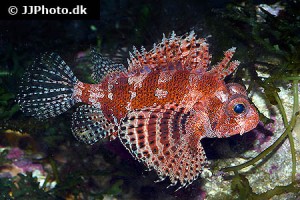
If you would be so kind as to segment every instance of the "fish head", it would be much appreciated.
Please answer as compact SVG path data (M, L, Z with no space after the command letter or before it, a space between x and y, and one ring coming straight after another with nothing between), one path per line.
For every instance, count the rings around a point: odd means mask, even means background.
M251 130L255 128L259 122L259 115L256 109L250 102L247 96L247 93L245 89L242 85L235 83L230 83L225 85L226 87L228 96L226 100L222 105L220 109L221 114L218 120L218 126L216 126L214 131L219 133L220 137L228 137L237 134L243 135L242 134Z
M235 83L230 83L228 84L223 84L210 98L207 102L206 107L207 118L206 123L201 123L205 125L204 126L205 133L202 135L205 137L218 137L220 138L227 137L238 134L242 135L242 134L251 130L255 128L259 121L259 117L258 113L256 109L250 102L247 96L247 93L245 89L242 85Z

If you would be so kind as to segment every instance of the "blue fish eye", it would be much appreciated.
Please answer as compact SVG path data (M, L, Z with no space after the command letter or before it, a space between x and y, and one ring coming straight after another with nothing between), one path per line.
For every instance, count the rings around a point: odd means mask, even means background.
M237 104L235 105L233 110L234 110L235 113L239 114L245 111L245 107L244 104L238 103L240 104Z

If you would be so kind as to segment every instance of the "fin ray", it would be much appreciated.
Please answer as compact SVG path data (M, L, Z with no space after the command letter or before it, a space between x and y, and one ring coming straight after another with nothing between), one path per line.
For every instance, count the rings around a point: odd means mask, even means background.
M126 68L121 64L117 64L110 60L110 59L103 57L100 53L95 50L97 49L92 48L91 51L91 61L93 65L93 70L92 77L96 82L100 82L106 75L111 73L116 72L126 71Z
M142 55L133 47L133 53L134 54L130 53L130 59L128 60L129 68L129 72L139 71L139 69L146 65L151 66L152 69L157 70L162 70L162 71L172 65L181 69L192 70L196 70L202 72L207 71L208 67L210 63L211 56L208 51L208 43L206 43L205 38L199 38L195 35L194 31L192 31L183 36L177 36L173 31L169 38L166 38L163 34L163 38L160 43L154 45L152 49L148 52L142 47Z
M90 105L83 105L79 107L75 110L77 111L73 113L72 120L72 132L76 139L83 142L88 144L92 144L100 140L112 135L117 129L116 126L108 121L100 109Z
M33 64L23 75L19 89L20 90L17 96L17 101L20 106L21 110L26 114L35 117L39 119L43 119L56 116L64 112L77 102L73 99L73 88L77 81L77 79L69 67L61 58L61 57L54 53L45 53L33 63Z
M162 179L168 176L172 184L179 182L181 186L188 185L198 177L202 170L203 166L206 162L206 158L204 150L200 142L201 136L194 133L189 132L185 128L185 123L188 123L191 115L189 112L185 112L184 108L180 107L176 104L166 104L168 105L146 108L129 112L127 116L121 121L119 136L121 141L124 145L134 157L145 164L149 168L154 168L156 171L160 179Z

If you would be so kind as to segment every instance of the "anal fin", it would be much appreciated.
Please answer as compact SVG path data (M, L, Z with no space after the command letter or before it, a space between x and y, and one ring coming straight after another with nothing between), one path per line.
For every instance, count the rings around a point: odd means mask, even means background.
M72 132L73 134L78 140L88 144L92 144L100 140L112 135L117 130L117 126L107 120L100 109L90 105L83 105L79 107L78 107L75 113L73 114L72 119Z

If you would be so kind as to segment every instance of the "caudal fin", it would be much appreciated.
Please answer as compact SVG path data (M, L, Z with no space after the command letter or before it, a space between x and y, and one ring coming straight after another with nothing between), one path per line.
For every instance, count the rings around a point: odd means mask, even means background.
M35 61L31 67L27 70L23 76L21 81L19 94L17 96L17 101L20 106L21 110L26 114L40 119L43 119L56 116L66 111L76 103L76 102L73 98L74 85L76 84L77 80L70 68L62 59L61 57L54 53L44 53L40 58Z

